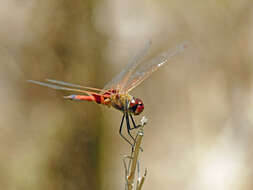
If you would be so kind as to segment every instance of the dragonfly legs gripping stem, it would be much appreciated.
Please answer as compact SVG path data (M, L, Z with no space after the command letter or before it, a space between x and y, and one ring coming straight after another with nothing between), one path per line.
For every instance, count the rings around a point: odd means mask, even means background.
M133 129L135 129L141 126L141 125L136 126L136 125L131 114L132 113L128 113L127 107L128 103L127 99L126 101L126 104L125 111L124 111L120 126L119 133L122 138L128 143L132 146L132 151L133 151L135 143L136 143L136 139L132 136L131 131ZM126 123L128 136L129 135L133 141L133 144L131 143L127 137L122 134L122 131L124 120L126 117ZM132 129L130 123L129 119L129 115L130 115L131 120L133 125L133 127ZM143 151L142 147L141 150Z
M132 117L131 114L128 115L127 111L125 114L124 112L121 122L119 132L120 136L129 144L130 144L132 148L132 152L134 147L134 146L136 142L136 140L132 135L130 131L133 129L135 129L139 127L140 127L140 125L136 126ZM122 130L124 122L124 120L126 117L127 131L128 135L133 139L134 143L132 144L127 137L122 134ZM129 116L129 115L130 115L132 122L134 126L133 128L130 127ZM142 151L143 151L142 147L141 150Z
M138 125L136 126L136 125L132 116L129 112L130 117L133 125L133 128L128 127L130 128L129 130L133 130L133 129L136 129L142 126L141 125ZM134 139L134 145L136 143L136 138ZM143 151L143 149L140 147L140 150ZM129 131L130 134L130 131ZM133 138L132 136L131 137ZM129 126L131 126L129 125ZM136 137L137 137L137 136Z
M135 128L131 128L130 130L135 129L141 127L141 125L136 125L133 118L131 114L129 114L134 127Z
M127 132L132 139L133 139L133 140L135 144L135 139L132 135L130 131L134 128L131 128L129 120L129 116L127 112L126 114L126 120L127 128Z
M122 129L124 121L125 115L126 115L125 112L122 118L120 126L119 133L123 139L127 142L133 147L133 145L122 133Z

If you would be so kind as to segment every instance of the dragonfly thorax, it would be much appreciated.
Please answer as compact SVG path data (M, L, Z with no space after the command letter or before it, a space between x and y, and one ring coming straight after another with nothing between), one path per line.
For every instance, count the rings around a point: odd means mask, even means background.
M113 94L111 97L111 104L114 108L123 112L129 112L135 115L139 115L144 109L143 101L138 98L136 98L128 94Z

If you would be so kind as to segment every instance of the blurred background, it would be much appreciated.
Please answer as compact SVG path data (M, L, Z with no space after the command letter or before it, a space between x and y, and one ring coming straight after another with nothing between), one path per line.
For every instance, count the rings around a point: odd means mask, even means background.
M30 1L26 0L2 0L0 8L0 158L0 187L4 190L26 190L55 189L68 190L91 189L100 190L124 188L124 172L122 159L125 154L129 154L130 146L119 137L118 130L122 114L118 111L88 102L75 102L65 101L62 97L65 93L27 83L28 79L43 81L46 77L93 87L101 88L114 76L118 73L148 40L152 40L152 47L148 57L173 47L186 39L191 43L185 52L177 56L138 87L132 91L133 95L142 99L145 106L144 114L149 120L145 132L143 145L144 151L141 155L142 171L148 167L148 176L144 185L144 189L213 190L249 190L253 188L252 146L253 142L253 92L252 79L253 23L252 0L219 0L195 1L109 0L100 1L90 0L77 0L73 1L59 0ZM137 116L136 123L142 118Z

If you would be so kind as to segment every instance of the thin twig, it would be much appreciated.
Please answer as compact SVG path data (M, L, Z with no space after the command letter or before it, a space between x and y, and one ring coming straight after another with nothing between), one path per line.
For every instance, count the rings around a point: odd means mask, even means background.
M147 169L145 169L145 172L141 179L139 183L137 183L137 187L136 190L141 190L142 187L146 178L147 174ZM139 182L139 179L138 180Z
M126 158L128 158L126 155L123 159L124 166L125 172L125 179L126 183L127 181L128 171L126 162ZM127 183L125 185L125 190L127 190Z
M140 162L138 159L137 166L137 185L136 185L138 188L140 181Z
M124 162L125 174L127 175L125 189L129 190L133 190L134 186L134 181L135 177L136 167L138 167L137 170L138 179L137 180L136 189L141 190L142 187L147 173L147 169L146 169L143 177L141 179L140 176L140 171L139 167L140 163L138 160L139 152L142 151L141 144L143 136L143 128L147 121L147 120L144 116L141 121L141 126L140 126L135 139L135 143L133 148L132 149L131 156L129 157L124 157L123 162ZM126 158L130 158L128 168L125 160Z
M139 132L141 131L139 129L137 136L135 145L133 153L133 158L130 170L130 173L128 177L128 190L132 190L134 185L134 180L136 168L138 157L140 149L140 147L143 135L143 132Z

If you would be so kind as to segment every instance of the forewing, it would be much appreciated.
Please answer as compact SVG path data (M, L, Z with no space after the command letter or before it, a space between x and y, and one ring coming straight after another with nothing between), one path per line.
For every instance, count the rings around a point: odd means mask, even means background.
M134 74L130 76L125 86L124 87L124 91L130 92L128 91L130 91L137 86L147 78L154 72L157 70L166 63L173 57L184 51L184 50L187 46L188 42L183 42L177 46L164 52L160 54L156 57L146 62L138 68Z
M122 90L132 73L134 72L137 66L141 63L141 59L142 59L149 49L151 45L151 41L148 41L145 45L143 49L140 50L138 54L136 54L126 66L120 73L104 86L104 89L108 90L111 89L115 89Z
M31 80L29 80L27 81L38 85L44 86L57 90L70 91L75 92L84 93L88 95L94 94L101 95L96 93L95 92L82 90L78 89L71 88L60 86L53 84L43 82Z
M57 84L71 87L83 89L92 90L100 92L105 92L106 90L95 88L91 87L87 87L79 85L66 82L62 81L60 81L52 79L46 79L46 81Z

